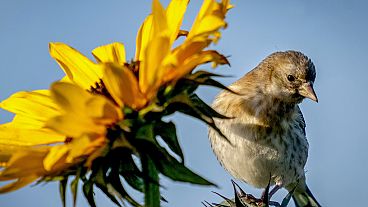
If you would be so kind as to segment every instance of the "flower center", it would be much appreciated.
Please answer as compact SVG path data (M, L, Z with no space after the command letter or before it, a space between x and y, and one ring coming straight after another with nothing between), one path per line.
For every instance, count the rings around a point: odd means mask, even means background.
M73 138L71 137L66 137L64 143L67 144L71 142L72 142Z
M110 100L114 103L117 104L109 92L106 88L106 87L103 81L100 78L99 82L96 82L94 86L91 86L89 90L86 90L89 92L93 94L103 95L104 96Z
M132 60L130 63L125 63L124 66L130 69L138 79L139 76L139 68L140 62L139 60L137 61Z

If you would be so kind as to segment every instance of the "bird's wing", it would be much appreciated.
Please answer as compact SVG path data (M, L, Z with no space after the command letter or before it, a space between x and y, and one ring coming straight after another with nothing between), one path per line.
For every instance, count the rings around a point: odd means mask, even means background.
M296 120L301 129L302 129L304 136L306 136L306 132L305 127L306 129L306 124L302 113L298 105L297 108L298 118Z

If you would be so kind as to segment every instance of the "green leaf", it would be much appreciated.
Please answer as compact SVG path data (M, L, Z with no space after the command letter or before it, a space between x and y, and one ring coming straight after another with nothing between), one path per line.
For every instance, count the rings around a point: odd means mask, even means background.
M154 125L152 123L141 126L139 129L138 129L135 136L136 139L145 140L156 144L156 141L154 131Z
M121 151L118 155L121 159L120 163L118 167L119 171L119 173L129 185L139 192L143 192L143 185L142 173L136 165L132 157L131 153L127 152L125 152L122 148Z
M59 183L59 191L63 207L66 207L66 200L65 202L66 196L66 190L68 181L68 177L67 176L63 178L65 179L60 180Z
M137 202L127 193L122 184L119 176L119 172L116 170L112 170L107 178L107 182L112 186L119 195L119 196L127 201L132 205L136 207L142 207L142 205L141 205Z
M76 207L77 196L78 186L79 181L81 173L82 168L78 168L75 178L71 183L71 190L73 198L73 206Z
M90 180L86 181L83 185L83 192L88 202L91 207L96 207L95 201L94 200L93 183L90 178Z
M222 75L209 72L207 71L200 70L196 71L196 72L189 75L188 74L188 78L193 80L198 79L206 78L211 77L232 77L230 76Z
M160 136L174 153L176 153L181 159L183 163L184 161L184 156L179 143L176 132L176 127L174 123L172 122L166 122L162 121L155 124L155 133Z
M170 114L174 112L179 111L190 116L197 118L202 121L204 122L211 127L221 136L226 140L229 141L226 137L216 125L212 117L206 116L202 111L197 108L188 95L189 94L181 94L171 99L169 103L167 103L166 109L168 114Z
M79 178L78 180L77 178L73 180L71 184L71 190L73 198L73 206L76 207L77 193Z
M103 168L102 165L98 170L95 177L95 184L106 196L110 198L110 200L116 204L117 206L121 207L121 205L119 202L112 193L109 189L108 184L106 181L106 172Z
M211 86L225 90L231 93L238 94L240 94L232 90L226 86L219 82L213 79L209 78L204 78L202 79L194 79L196 80L187 79L190 84L194 84L201 85Z
M143 174L145 178L144 183L145 207L159 207L160 205L160 200L161 196L160 195L159 184L159 179L158 172L153 161L149 157L144 154L141 154L141 159Z
M167 152L164 148L160 147L159 150L151 150L147 151L152 159L157 169L164 175L168 177L173 180L178 181L187 182L195 184L204 185L216 185L211 182L210 182L193 172L189 169L182 163L178 161ZM153 149L153 147L148 147L148 149Z
M195 94L190 94L189 97L195 107L199 109L202 113L204 113L206 116L219 118L224 119L230 119L230 117L225 116L221 114L216 111L210 106L208 105L201 99Z
M124 179L131 187L140 192L143 192L144 189L143 184L144 186L143 182L143 179L134 174L128 175L130 174L124 174L122 175Z
M217 81L211 78L212 77L228 77L230 76L225 76L212 73L205 71L199 71L195 73L182 79L184 79L188 80L190 82L195 85L202 85L213 86L217 88L223 89L235 94L238 94L224 85ZM189 84L191 83L186 83Z

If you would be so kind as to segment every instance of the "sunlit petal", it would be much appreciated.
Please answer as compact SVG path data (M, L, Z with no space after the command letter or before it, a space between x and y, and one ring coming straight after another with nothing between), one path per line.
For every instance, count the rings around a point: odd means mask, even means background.
M14 191L27 185L35 181L40 177L36 175L30 175L26 177L19 178L15 181L11 183L0 187L0 193L5 193L9 192Z
M100 66L94 63L75 49L65 44L61 43L50 43L49 48L51 56L57 61L60 66L64 71L69 78L71 80L85 89L88 89L96 83L102 76L102 70Z
M92 95L78 86L77 86L73 84L62 82L57 82L51 85L51 96L58 106L60 108L64 111L69 113L82 114L84 113L85 106L86 100L88 100Z
M49 147L44 147L40 148L27 148L23 150L16 151L11 157L8 163L6 168L0 173L0 180L9 180L19 178L26 177L30 175L41 175L46 173L46 172L43 166L43 160L49 151Z
M54 132L48 129L40 128L41 129L19 128L23 126L14 126L12 122L11 123L0 125L0 144L18 145L25 146L39 145L56 143L65 141L65 136Z
M18 151L21 151L27 149L27 147L25 146L17 145L19 144L14 145L6 143L0 143L0 161L1 165L0 167L2 167L6 166L10 159L12 155Z
M111 95L120 107L124 104L134 108L140 108L146 104L146 99L140 91L138 85L138 81L134 75L129 69L124 66L119 66L115 64L105 64L105 74L103 80L107 88Z
M150 16L147 16L140 28L137 35L136 40L136 47L135 60L138 61L143 61L144 59L144 52L148 44L152 38L153 36L153 19L152 15L148 15Z
M227 12L232 6L228 0L222 0L220 3L215 0L204 0L199 13L196 18L188 35L188 41L196 38L198 41L198 38L203 40L207 39L210 35L214 36L212 40L216 42L220 35L221 34L217 31L221 28L226 27L226 23L224 19Z
M116 63L120 65L123 65L126 61L124 44L117 42L114 43L102 46L95 48L92 52L93 55L99 63L105 63L112 62Z
M165 74L165 79L170 80L175 80L189 73L196 67L201 64L212 62L214 64L227 64L229 63L227 59L222 55L215 51L211 50L209 51L204 51L188 58L177 68L172 68L168 70L166 76Z
M162 83L162 78L165 72L163 67L160 67L165 57L169 54L170 50L170 38L166 35L155 37L154 41L151 41L146 49L146 59L141 65L139 73L139 85L141 90L147 97L149 99L154 96L154 93Z
M72 114L66 114L64 115L58 116L51 119L46 123L46 127L55 131L68 137L78 137L85 133L96 134L104 134L106 130L106 128L102 125L98 125L93 122L93 120L86 118L88 117L83 117Z
M56 163L61 159L67 155L69 149L68 148L66 145L60 145L58 146L53 146L50 150L46 157L43 160L43 165L46 171L50 171L55 164Z
M51 117L58 115L58 108L56 104L51 99L48 91L43 91L39 91L27 92L18 92L14 94L7 99L0 103L0 107L13 113L23 116L29 117L35 120L41 121L45 121Z
M177 37L180 30L180 25L181 27L182 22L189 0L172 0L168 6L166 10L167 22L170 32L170 42L172 43Z
M169 32L168 29L168 24L166 16L166 12L159 0L153 0L152 5L152 11L154 30L154 35L152 36L156 36L161 34L164 32Z
M70 150L66 159L67 160L65 161L70 163L79 158L82 156L84 156L92 154L96 149L100 148L105 145L107 141L104 137L94 138L93 138L89 136L83 136L79 138L74 140L69 146Z
M105 98L101 96L92 96L86 103L86 115L94 120L94 122L103 125L108 125L119 120L123 118L123 116L120 109L113 104L112 102Z

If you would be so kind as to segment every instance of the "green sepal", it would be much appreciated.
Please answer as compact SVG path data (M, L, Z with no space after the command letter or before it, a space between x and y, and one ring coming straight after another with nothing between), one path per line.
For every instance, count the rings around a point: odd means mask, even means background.
M110 174L107 176L107 180L106 180L115 190L119 195L120 198L124 199L130 203L132 205L136 207L142 207L142 205L141 205L137 202L127 193L122 184L120 179L118 170L116 169L112 170L111 170Z
M231 119L231 117L228 117L219 113L212 108L212 107L208 105L195 94L190 94L189 97L195 107L198 109L204 114L209 117L225 119Z
M121 160L119 166L119 170L118 168L119 173L130 186L134 189L140 192L141 192L145 191L144 190L143 184L144 185L142 177L142 173L137 166L132 157L131 153L123 151L125 150L123 149L122 148L117 156L121 157Z
M190 98L188 94L181 94L171 99L166 108L167 113L170 114L179 111L183 113L196 118L204 122L211 127L221 136L226 140L229 141L227 138L215 124L215 123L212 117L208 116L201 111L196 106Z
M155 124L155 134L160 136L162 139L174 153L178 155L181 159L182 163L184 162L184 156L180 146L176 132L176 127L174 123L172 122L168 122L160 121Z
M158 171L167 177L175 181L187 182L189 183L203 185L211 185L216 186L216 185L200 176L195 173L189 169L182 163L181 163L169 154L166 149L165 149L161 147L156 148L148 146L147 149L149 154L153 161Z
M154 143L156 143L156 141L154 131L154 124L152 123L141 126L139 129L138 129L135 135L136 140L137 139L144 140Z
M83 191L84 195L88 202L91 207L96 207L95 200L94 200L93 183L91 179L84 182L82 189L83 189Z
M104 169L104 168L102 162L100 163L102 166L99 168L98 168L96 173L94 177L95 183L95 184L108 198L118 206L121 207L121 205L114 195L109 191L108 183L105 181L107 180L106 175L106 171L108 170Z
M78 185L82 169L83 168L78 168L74 179L71 183L70 186L72 194L73 200L73 206L76 207L77 198L78 190Z
M65 176L64 179L60 180L59 183L59 189L60 197L62 202L62 206L65 207L66 207L66 192L68 180L68 176Z

